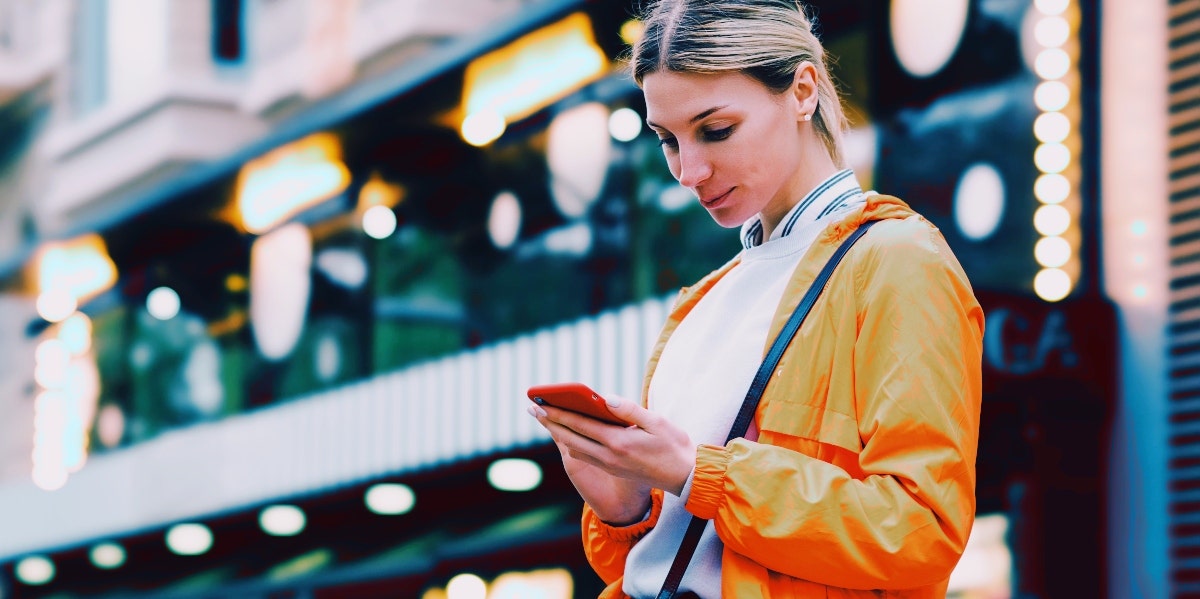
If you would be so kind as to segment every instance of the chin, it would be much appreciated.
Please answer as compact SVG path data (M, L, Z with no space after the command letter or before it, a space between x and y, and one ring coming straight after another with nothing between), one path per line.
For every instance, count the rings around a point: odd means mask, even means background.
M748 220L754 216L753 214L749 215L737 215L728 213L720 210L716 211L708 210L710 216L716 224L724 228L736 228L740 227Z

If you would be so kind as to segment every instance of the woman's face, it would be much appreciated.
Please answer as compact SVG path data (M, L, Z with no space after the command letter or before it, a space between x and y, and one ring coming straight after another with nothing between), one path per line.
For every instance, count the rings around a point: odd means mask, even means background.
M641 82L647 105L647 123L659 136L671 173L680 183L692 191L717 223L725 227L737 227L756 214L762 214L768 232L809 189L802 167L807 157L812 154L812 135L802 136L802 128L812 124L803 120L808 101L794 93L774 94L758 81L742 73L700 74L665 71L648 73Z

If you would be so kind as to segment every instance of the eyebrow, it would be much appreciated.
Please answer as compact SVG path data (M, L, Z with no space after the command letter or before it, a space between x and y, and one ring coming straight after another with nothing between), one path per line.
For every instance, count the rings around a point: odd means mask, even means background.
M703 119L720 110L728 107L728 105L723 105L710 108L694 116L689 120L689 124L692 124ZM647 120L647 125L656 128L664 128L648 119Z

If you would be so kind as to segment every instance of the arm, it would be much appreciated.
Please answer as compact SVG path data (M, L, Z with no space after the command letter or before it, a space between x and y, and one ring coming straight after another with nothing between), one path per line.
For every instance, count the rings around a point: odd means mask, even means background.
M614 526L603 522L589 505L585 504L582 521L583 543L585 555L592 568L607 585L624 575L625 563L629 553L635 544L639 540L655 526L660 515L663 501L663 491L654 488L651 492L651 507L648 517L642 521L626 526Z
M615 415L636 425L628 427L608 424L584 415L548 405L529 407L530 411L549 432L559 449L567 475L585 502L582 526L585 554L596 572L608 584L622 576L629 551L657 523L662 506L663 488L679 494L693 465L694 447L686 434L659 416L634 403L608 395L609 408Z
M736 440L726 448L702 446L697 450L697 469L687 509L698 516L714 519L717 532L727 547L769 568L794 577L843 588L913 588L946 580L962 552L974 518L974 468L981 394L982 313L948 248L923 225L916 235L899 235L876 228L885 237L844 266L855 265L858 329L852 352L852 387L862 448L856 459L860 471L854 475L837 466L786 448Z

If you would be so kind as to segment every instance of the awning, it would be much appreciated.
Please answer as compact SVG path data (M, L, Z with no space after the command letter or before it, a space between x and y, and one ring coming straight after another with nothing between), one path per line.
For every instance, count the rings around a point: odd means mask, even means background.
M279 124L261 139L222 159L193 165L179 175L151 189L136 191L113 202L115 208L101 216L74 223L60 238L71 238L85 233L105 230L131 217L161 205L222 178L233 176L244 163L282 145L337 125L387 101L410 93L423 83L467 64L471 59L501 46L538 27L551 22L583 7L585 0L538 0L522 8L512 18L471 35L456 39L415 58L398 69L369 80L357 82L344 91L316 102ZM7 257L0 257L0 279L9 277L26 263L39 245L52 239L33 239Z

